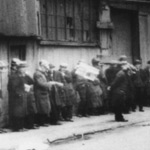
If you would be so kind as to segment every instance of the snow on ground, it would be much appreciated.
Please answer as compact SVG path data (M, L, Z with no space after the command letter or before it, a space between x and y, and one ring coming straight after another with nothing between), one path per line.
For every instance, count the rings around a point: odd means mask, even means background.
M92 136L92 139L83 141L79 141L77 142L64 145L59 145L54 147L50 147L49 150L53 149L54 150L150 150L150 126L143 126L145 127L141 127L129 128L130 127L115 130L115 131L97 135L96 136Z
M41 127L38 129L34 130L30 130L23 132L13 132L4 134L0 134L0 150L10 149L13 150L25 150L29 149L44 150L50 147L47 143L47 138L51 141L61 138L65 138L74 134L83 134L83 133L99 131L107 129L116 128L121 126L125 126L130 125L137 122L141 122L145 121L150 120L150 108L145 108L145 112L138 112L126 115L124 117L130 121L126 123L119 123L114 121L114 116L111 114L98 116L94 117L84 118L80 118L74 117L74 122L62 122L62 125L58 126Z

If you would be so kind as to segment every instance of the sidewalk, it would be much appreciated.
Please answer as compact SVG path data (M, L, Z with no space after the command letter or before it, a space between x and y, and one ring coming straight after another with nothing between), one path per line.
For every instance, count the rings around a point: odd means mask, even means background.
M125 118L129 120L129 122L116 122L114 121L114 117L112 114L104 115L93 117L94 116L87 118L80 118L74 117L74 122L62 122L62 125L58 126L41 127L38 129L30 130L23 132L16 132L6 133L0 134L0 150L34 150L32 149L39 150L45 150L49 148L49 146L48 139L50 143L51 142L61 139L64 139L69 137L73 137L76 135L80 135L97 132L102 132L108 130L113 130L120 127L129 126L138 123L143 122L150 121L150 108L145 108L145 112L137 112L139 111L126 115L125 114Z

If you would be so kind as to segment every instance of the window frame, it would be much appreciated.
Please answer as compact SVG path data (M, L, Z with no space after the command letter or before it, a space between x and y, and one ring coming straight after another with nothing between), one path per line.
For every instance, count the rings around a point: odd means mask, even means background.
M45 25L46 31L46 37L43 36L42 31L41 34L41 38L42 36L40 43L42 45L64 45L81 46L95 46L97 45L98 37L98 32L94 32L92 33L92 22L91 24L92 20L92 9L90 6L92 2L92 0L88 0L89 10L90 10L88 20L89 30L89 40L85 40L84 42L84 31L87 31L84 29L84 25L83 22L87 19L84 19L83 6L81 6L81 11L82 11L81 15L82 15L80 19L81 19L81 40L75 40L76 36L77 29L75 21L76 17L75 16L75 0L70 1L72 2L73 11L72 12L73 23L73 27L71 30L71 27L67 28L67 17L69 18L69 16L67 16L67 11L66 6L67 6L66 1L68 0L63 0L64 4L64 16L61 17L64 17L64 28L61 29L64 30L64 40L58 40L58 30L61 28L58 28L58 20L57 20L59 16L58 16L57 12L58 6L57 7L58 1L59 0L56 0L56 3L54 3L55 7L54 9L55 13L52 15L50 16L55 17L55 27L50 27L48 24L48 16L51 14L48 14L48 6L47 4L48 0L44 0L46 5L45 11L46 11L44 15L44 13L40 11L40 16L40 17L45 15L46 27ZM49 36L48 29L51 28L55 29L55 39L50 39ZM72 29L73 30L72 32L73 36L73 40L69 41L68 39L67 41L67 29L70 29L70 33ZM95 20L95 31L99 29L96 28L96 22L98 19L98 10L96 10L97 20ZM95 38L93 41L92 37L92 34L95 34ZM82 4L83 5L84 1L85 3L85 0L81 0ZM41 10L42 5L41 7L41 0L40 3L40 10ZM42 30L42 20L41 22L41 32Z

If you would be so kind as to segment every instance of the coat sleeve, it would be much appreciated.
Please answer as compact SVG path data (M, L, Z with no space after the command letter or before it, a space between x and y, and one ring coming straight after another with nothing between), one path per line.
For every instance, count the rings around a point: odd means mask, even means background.
M116 77L112 83L111 85L111 89L113 89L117 88L120 84L121 83L124 81L124 77L123 73L119 72L116 76Z
M52 85L44 80L42 75L38 73L35 73L34 76L34 80L37 85L43 88L48 89L46 88L51 88Z

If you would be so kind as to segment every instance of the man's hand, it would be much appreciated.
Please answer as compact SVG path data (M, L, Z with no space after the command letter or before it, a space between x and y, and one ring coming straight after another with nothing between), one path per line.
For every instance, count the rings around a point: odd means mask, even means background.
M64 86L63 83L58 82L54 81L49 81L51 82L47 82L51 85L56 85L62 87Z
M111 89L110 85L109 87L108 85L107 90L110 91Z

